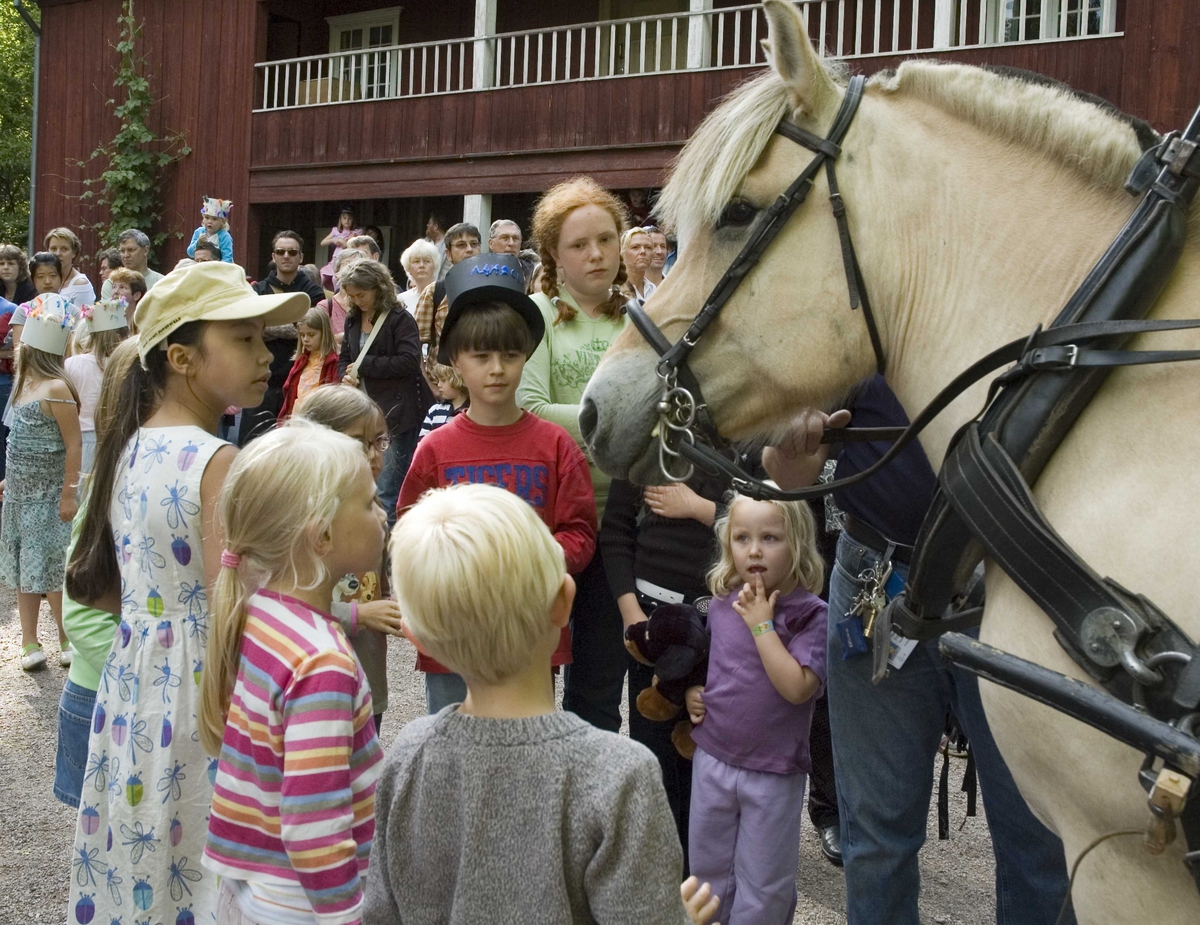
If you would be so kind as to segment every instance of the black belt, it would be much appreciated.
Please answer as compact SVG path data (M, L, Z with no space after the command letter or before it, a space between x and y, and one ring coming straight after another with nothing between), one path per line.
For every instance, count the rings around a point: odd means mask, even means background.
M850 537L859 543L881 554L885 553L889 546L893 546L892 559L908 565L914 552L914 546L905 544L895 543L871 526L849 514L844 515L843 529Z

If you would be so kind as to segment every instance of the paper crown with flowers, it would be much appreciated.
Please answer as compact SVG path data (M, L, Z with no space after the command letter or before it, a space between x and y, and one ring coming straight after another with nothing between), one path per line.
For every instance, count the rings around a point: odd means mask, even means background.
M203 197L202 216L210 216L222 219L228 219L231 211L232 201L209 197Z
M128 323L126 313L129 301L124 297L98 301L94 305L86 306L80 309L80 329L90 333L97 333L110 330L116 330L127 327Z
M40 296L31 302L27 311L25 324L22 332L21 343L54 355L62 356L65 352L69 336L75 325L75 319L71 312L71 304L60 295L51 293Z

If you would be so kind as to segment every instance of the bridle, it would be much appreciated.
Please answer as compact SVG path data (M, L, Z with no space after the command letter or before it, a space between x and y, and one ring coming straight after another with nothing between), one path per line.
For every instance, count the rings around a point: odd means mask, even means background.
M828 134L823 138L782 119L774 131L815 153L812 159L786 190L770 206L755 225L746 244L713 289L681 338L672 345L635 298L625 306L631 321L660 357L656 370L661 389L658 405L659 464L665 477L672 481L686 481L693 476L695 464L730 475L736 487L768 491L772 489L741 471L722 450L727 448L708 412L700 385L686 362L703 335L797 209L805 202L821 166L825 167L832 210L836 222L851 311L861 307L874 352L878 373L886 370L882 342L861 275L837 181L835 164L841 153L841 145L861 102L866 78L860 75L852 77ZM856 438L877 440L898 436L899 430L881 427Z

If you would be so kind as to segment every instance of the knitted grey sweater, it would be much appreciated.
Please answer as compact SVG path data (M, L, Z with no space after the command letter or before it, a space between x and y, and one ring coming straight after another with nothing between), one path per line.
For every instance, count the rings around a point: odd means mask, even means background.
M364 898L363 925L499 925L504 922L525 925L627 925L679 925L688 921L679 894L682 854L655 758L645 747L625 737L597 730L569 712L522 719L496 720L463 715L453 706L405 725L390 748L376 794L376 825Z

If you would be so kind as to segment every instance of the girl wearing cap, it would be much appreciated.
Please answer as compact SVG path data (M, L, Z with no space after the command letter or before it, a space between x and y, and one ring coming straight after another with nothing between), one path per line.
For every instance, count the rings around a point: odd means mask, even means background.
M122 615L100 682L87 754L73 853L68 922L111 921L137 910L137 918L157 922L210 921L216 910L216 877L200 867L216 765L201 749L198 730L199 688L209 636L209 593L219 569L224 537L214 510L235 449L214 436L220 416L228 406L256 407L266 391L271 355L263 343L264 325L294 323L310 306L305 293L255 295L236 264L207 262L168 274L136 307L140 363L134 363L121 384L115 413L99 436L80 535L67 570L66 587L75 602Z
M539 201L533 218L533 234L539 243L543 272L540 291L531 297L544 315L546 335L526 366L517 398L525 409L566 429L582 449L583 444L578 421L581 396L602 355L625 326L621 288L627 278L619 250L620 236L628 221L622 201L588 177L577 177L551 188ZM576 579L578 590L572 615L573 662L566 676L563 706L601 729L617 732L621 725L619 706L626 666L621 616L609 589L602 557L597 555ZM611 479L593 464L591 468L598 518L602 521Z
M78 391L80 399L79 419L82 437L81 475L91 472L95 453L96 434L94 416L107 359L129 333L126 316L126 300L115 298L84 307L79 314L82 320L76 341L76 353L64 360L66 372Z
M3 511L0 517L0 580L17 590L22 634L21 668L28 671L44 667L46 659L36 634L41 595L45 594L57 626L60 645L60 665L70 665L70 651L62 625L62 590L64 565L72 520L77 510L75 490L80 465L80 437L77 393L62 365L72 320L67 301L52 294L31 307L26 320L26 336L17 353L15 385L12 394L13 422L8 442L7 474L3 484Z

